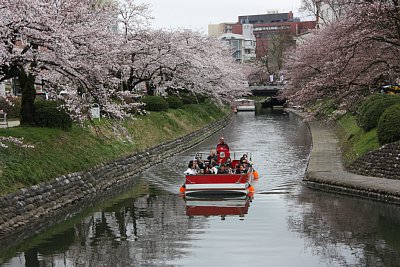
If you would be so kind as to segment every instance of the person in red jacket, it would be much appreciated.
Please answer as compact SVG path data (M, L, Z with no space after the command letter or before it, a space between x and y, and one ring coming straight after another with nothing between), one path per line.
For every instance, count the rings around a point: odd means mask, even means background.
M216 149L218 157L218 164L220 165L224 163L225 163L226 159L230 157L230 155L229 146L225 143L224 138L225 137L221 137Z
M225 148L229 150L229 146L225 143L224 137L221 137L219 143L217 145L217 151L218 149L218 148L222 147Z

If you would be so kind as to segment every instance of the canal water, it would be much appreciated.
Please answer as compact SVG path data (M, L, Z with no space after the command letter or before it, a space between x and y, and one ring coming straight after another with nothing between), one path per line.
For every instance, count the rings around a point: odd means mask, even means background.
M257 113L239 113L225 129L189 151L174 156L140 175L138 185L59 225L53 227L5 251L0 251L0 266L243 266L375 266L400 266L400 207L361 199L310 190L301 181L303 177L311 147L311 137L306 125L297 117L291 114L258 111ZM183 172L197 151L207 152L214 147L222 134L232 150L251 153L251 158L260 176L255 186L254 198L200 199L185 200L179 196L179 188L184 180Z

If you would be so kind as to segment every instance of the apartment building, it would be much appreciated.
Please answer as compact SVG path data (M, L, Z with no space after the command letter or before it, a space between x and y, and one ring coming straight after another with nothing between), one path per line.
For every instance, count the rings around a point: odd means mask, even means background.
M301 35L311 30L316 28L316 21L300 21L300 19L294 17L291 11L287 13L273 13L254 15L248 15L238 16L238 22L232 26L232 33L239 34L243 33L241 25L244 23L248 23L253 25L253 29L256 40L256 57L261 58L267 55L269 44L274 37L274 36L279 35L289 34L294 36Z
M249 49L251 50L246 50L242 53L246 38L240 36L246 36L245 25L251 25L252 34L255 38L255 54L257 59L263 58L268 54L269 46L273 39L280 35L290 35L294 37L303 35L311 30L316 28L317 21L300 21L300 19L294 17L293 11L290 11L286 13L271 12L266 14L248 15L244 15L238 16L237 22L231 23L210 24L208 27L208 32L209 36L213 36L225 41L229 41L236 52L233 53L235 59L242 62L248 60L249 57L253 61L253 56L242 57L242 55L246 55L246 52L253 54L249 44L245 49ZM246 43L250 44L250 40L248 38Z
M243 24L242 27L241 34L236 34L231 32L227 32L219 35L219 39L224 42L232 48L232 55L237 62L243 62L254 61L256 58L256 39L253 32L253 25L249 24Z

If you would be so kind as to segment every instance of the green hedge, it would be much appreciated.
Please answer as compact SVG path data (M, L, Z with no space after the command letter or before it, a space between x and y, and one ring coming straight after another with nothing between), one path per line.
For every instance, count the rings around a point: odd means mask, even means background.
M205 103L207 99L207 96L199 94L196 94L196 96L198 103Z
M142 102L146 104L145 109L145 110L152 111L167 111L169 107L168 103L163 97L159 96L147 96L142 99Z
M35 102L35 115L34 117L35 125L39 127L58 128L65 130L71 129L72 125L72 121L69 115L63 110L59 106L58 102L50 101L40 100Z
M392 95L374 95L365 101L360 107L359 112L357 118L358 125L366 131L368 131L376 127L377 127L379 119L383 112L389 107L395 104L400 104L400 97Z
M379 120L377 131L378 141L379 139L380 144L384 144L392 142L399 141L400 139L400 104L395 104L397 105L393 105L385 110Z
M169 108L174 109L178 109L182 107L183 105L183 103L181 99L176 96L168 96L166 99L167 103L168 101Z
M363 100L358 108L358 114L366 113L365 112L365 111L370 104L379 99L383 99L389 97L388 95L384 94L374 94L370 96Z
M4 97L0 97L0 110L2 110L7 113L7 116L9 119L14 118L19 118L20 114L21 104L21 100L18 96L18 98L14 98L8 101Z
M197 100L195 96L191 94L185 93L181 93L180 95L181 101L182 99L183 104L188 105L192 104L196 104L197 102Z

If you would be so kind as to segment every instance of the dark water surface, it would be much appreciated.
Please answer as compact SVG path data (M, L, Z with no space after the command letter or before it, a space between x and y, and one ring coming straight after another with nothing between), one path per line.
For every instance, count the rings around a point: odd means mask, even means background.
M310 149L311 138L306 125L293 115L267 113L263 114L239 113L232 123L225 129L191 150L171 158L140 175L141 183L124 194L107 201L79 216L29 239L8 251L0 251L0 266L274 266L400 266L400 207L360 199L309 190L301 183ZM206 199L184 200L178 196L179 187L184 179L183 172L196 151L208 151L214 147L221 133L225 138L232 150L252 152L252 159L261 177L255 185L256 192L253 199Z

